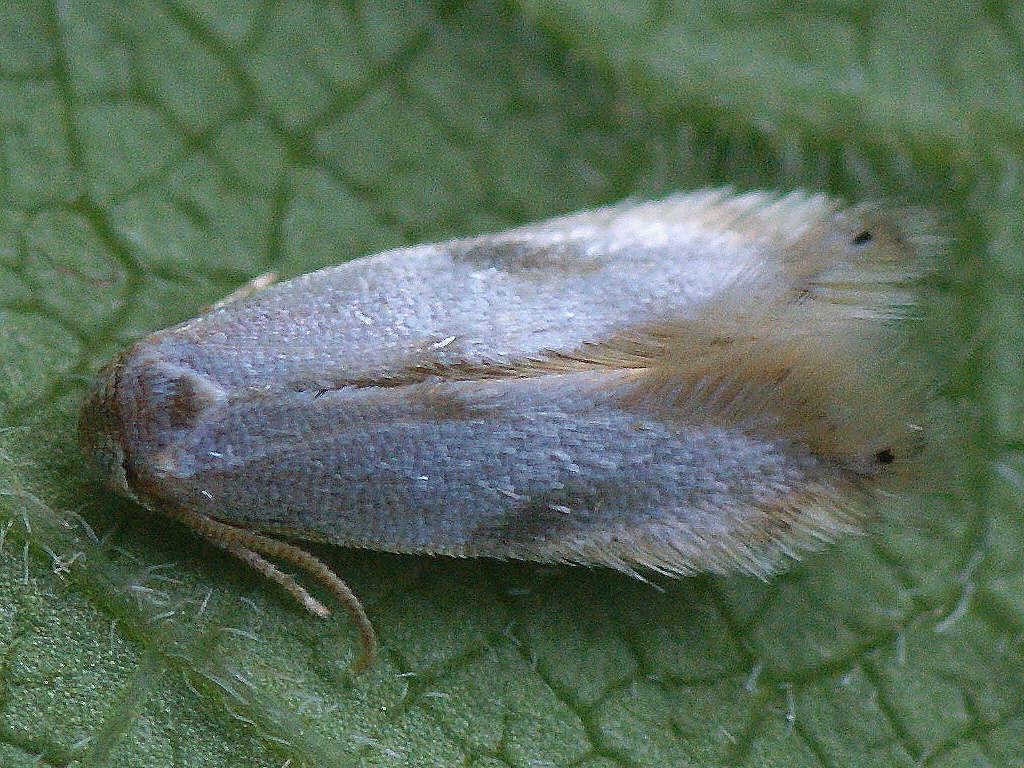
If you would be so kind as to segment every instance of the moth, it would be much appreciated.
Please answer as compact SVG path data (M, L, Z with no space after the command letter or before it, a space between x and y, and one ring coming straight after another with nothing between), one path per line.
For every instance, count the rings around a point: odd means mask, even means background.
M825 196L716 189L587 211L499 233L392 250L271 285L136 342L100 370L80 414L80 437L111 488L155 512L176 518L284 587L315 615L327 616L328 609L268 557L300 566L343 601L362 630L361 667L371 662L375 640L372 627L356 596L325 564L285 538L396 552L607 566L634 575L745 572L762 578L862 522L866 500L913 452L920 391L902 360L920 263L918 236L884 205L847 206Z

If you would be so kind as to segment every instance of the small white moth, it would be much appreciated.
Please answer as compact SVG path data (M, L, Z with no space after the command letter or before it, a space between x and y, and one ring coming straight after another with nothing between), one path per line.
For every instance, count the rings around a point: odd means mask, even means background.
M153 510L183 521L279 583L318 616L328 610L263 555L300 564L343 599L363 629L364 665L371 659L374 633L358 601L341 580L313 556L268 534L381 550L605 565L631 573L747 572L764 578L794 556L855 527L862 516L859 498L905 461L921 390L897 363L917 264L914 241L898 217L875 205L845 209L826 197L709 190L647 203L625 203L491 235L394 250L273 285L137 342L102 369L82 410L80 435L113 488Z

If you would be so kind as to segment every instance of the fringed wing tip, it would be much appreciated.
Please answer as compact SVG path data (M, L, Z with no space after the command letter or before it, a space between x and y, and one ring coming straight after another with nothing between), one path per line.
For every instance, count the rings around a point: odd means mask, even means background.
M737 573L751 575L766 581L806 555L819 551L842 535L861 533L868 514L868 498L857 498L860 492L852 489L846 495L831 487L817 486L780 498L757 508L722 512L727 522L718 530L696 534L691 528L664 523L597 535L571 537L551 542L540 551L517 553L523 559L579 565L597 565L611 568L645 581L652 574L673 577L687 576L702 572L724 575Z

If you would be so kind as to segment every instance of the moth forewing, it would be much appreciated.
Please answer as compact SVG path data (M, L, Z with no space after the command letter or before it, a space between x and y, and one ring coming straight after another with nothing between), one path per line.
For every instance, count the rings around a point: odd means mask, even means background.
M360 622L368 657L373 631L347 586L312 556L265 533L393 551L599 564L638 574L743 571L765 577L793 556L854 527L861 514L856 499L904 459L909 416L920 400L920 389L890 370L898 357L916 269L913 239L896 216L876 207L845 209L826 197L709 190L650 203L628 203L485 236L391 251L279 283L142 340L105 367L82 411L81 436L114 487L152 509L181 519L281 584L316 614L327 610L264 555L300 564L343 600Z

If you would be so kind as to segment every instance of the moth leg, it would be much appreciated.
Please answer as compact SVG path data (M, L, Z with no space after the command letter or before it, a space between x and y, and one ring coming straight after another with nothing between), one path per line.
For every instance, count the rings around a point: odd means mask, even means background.
M318 558L298 547L249 530L226 524L199 513L179 509L167 512L170 516L184 523L219 547L238 557L263 575L279 584L310 612L324 619L331 612L312 596L290 576L282 572L258 553L278 558L301 568L309 573L338 598L350 613L360 632L362 647L361 655L351 668L354 673L359 673L371 665L375 656L376 636L371 623L360 601L345 582Z
M214 303L206 307L202 311L204 314L211 311L219 309L238 300L246 298L263 289L277 282L279 278L278 272L269 271L257 276L241 286L231 293Z

